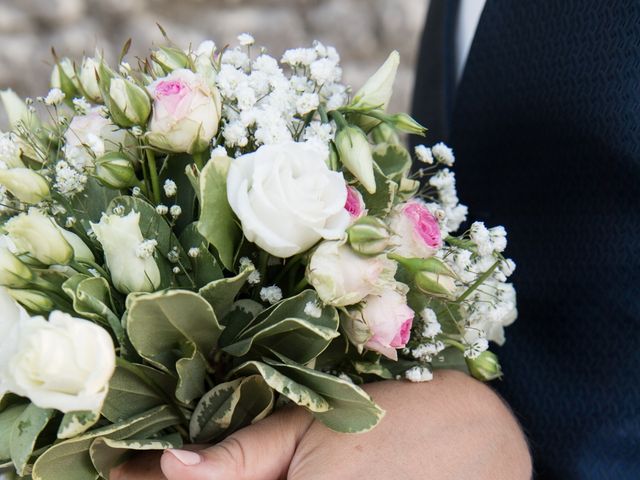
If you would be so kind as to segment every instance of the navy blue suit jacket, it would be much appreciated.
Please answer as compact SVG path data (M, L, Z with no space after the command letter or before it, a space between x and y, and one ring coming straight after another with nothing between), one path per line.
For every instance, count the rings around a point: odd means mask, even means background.
M455 91L446 127L442 132L456 152L458 185L461 200L470 206L471 217L493 225L503 224L509 232L509 254L519 266L513 278L518 291L519 319L507 332L507 343L499 351L506 378L495 384L520 419L532 445L537 479L640 479L640 1L625 0L489 0L479 24L462 80ZM424 90L430 88L424 68L419 68L413 114L428 128ZM420 59L424 66L426 49Z

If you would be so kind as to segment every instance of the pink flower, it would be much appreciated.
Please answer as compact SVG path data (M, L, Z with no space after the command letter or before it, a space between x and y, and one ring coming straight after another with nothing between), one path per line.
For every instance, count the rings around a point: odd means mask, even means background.
M221 111L221 102L219 93L215 86L208 84L206 80L198 74L186 69L177 69L166 77L158 79L148 87L149 92L153 99L153 113L149 126L148 140L152 145L167 151L192 153L204 150L217 132L219 124Z
M351 220L356 220L361 217L366 213L364 200L362 196L359 191L355 188L351 186L347 186L347 197L346 202L344 207L353 219Z
M402 256L410 258L427 258L435 254L442 244L441 231L438 221L430 211L424 202L415 199L398 206L390 217L389 225L393 233L392 241L395 246L394 252Z
M362 320L370 330L370 338L364 345L367 349L376 351L393 360L397 360L397 353L396 349L405 347L410 337L414 314L413 310L408 307L405 293L406 287L402 284L397 284L386 289L379 295L371 295L364 300L364 305L360 313Z

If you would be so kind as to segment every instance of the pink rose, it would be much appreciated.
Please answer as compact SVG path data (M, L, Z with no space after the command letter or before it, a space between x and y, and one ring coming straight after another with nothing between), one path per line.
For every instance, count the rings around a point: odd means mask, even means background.
M427 258L435 254L442 244L441 233L438 221L429 210L424 202L415 199L398 206L390 217L389 225L393 233L391 242L395 245L394 252L408 258Z
M396 288L390 287L386 289L379 295L371 295L364 300L364 305L361 311L362 319L369 329L371 336L365 345L367 349L376 351L393 360L397 360L397 353L396 349L405 347L410 337L414 314L413 310L407 306L406 295L402 284L397 284Z
M153 113L149 126L148 140L152 146L168 151L193 153L205 150L218 130L221 112L221 101L219 93L216 87L210 84L200 75L186 69L179 69L174 71L169 75L157 80L147 87L154 101L153 106Z
M351 186L347 186L347 199L344 207L347 211L351 217L353 221L357 220L361 217L366 213L365 204L362 196L359 191L355 188Z

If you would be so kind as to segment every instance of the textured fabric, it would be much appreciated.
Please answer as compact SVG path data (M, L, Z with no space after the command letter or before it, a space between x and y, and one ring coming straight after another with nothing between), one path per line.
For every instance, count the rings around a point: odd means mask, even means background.
M628 0L490 0L485 7L456 96L450 142L456 153L458 186L462 202L469 204L471 216L493 225L504 224L509 234L508 253L519 265L513 278L518 292L519 320L507 331L507 344L498 350L506 377L496 385L520 419L532 445L537 479L640 479L640 2ZM419 101L414 112L419 121L428 126L430 121ZM423 76L416 83L417 92L429 88Z

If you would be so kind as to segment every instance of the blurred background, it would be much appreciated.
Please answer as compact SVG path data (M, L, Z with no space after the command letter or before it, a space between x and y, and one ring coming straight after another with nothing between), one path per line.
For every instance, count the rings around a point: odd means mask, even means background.
M146 55L147 48L154 43L162 43L162 37L155 23L160 23L174 42L185 48L192 42L195 46L204 39L213 39L219 47L227 43L237 44L235 38L239 33L248 32L254 35L257 44L268 46L269 53L278 57L287 48L307 46L315 39L336 47L341 54L345 83L353 85L357 89L394 48L400 51L401 63L390 111L408 111L413 83L415 58L429 0L0 0L0 88L11 88L24 96L46 95L52 63L50 50L53 46L59 55L79 59L84 53L92 55L97 46L104 51L109 61L114 62L126 40L131 36L133 43L129 55Z

